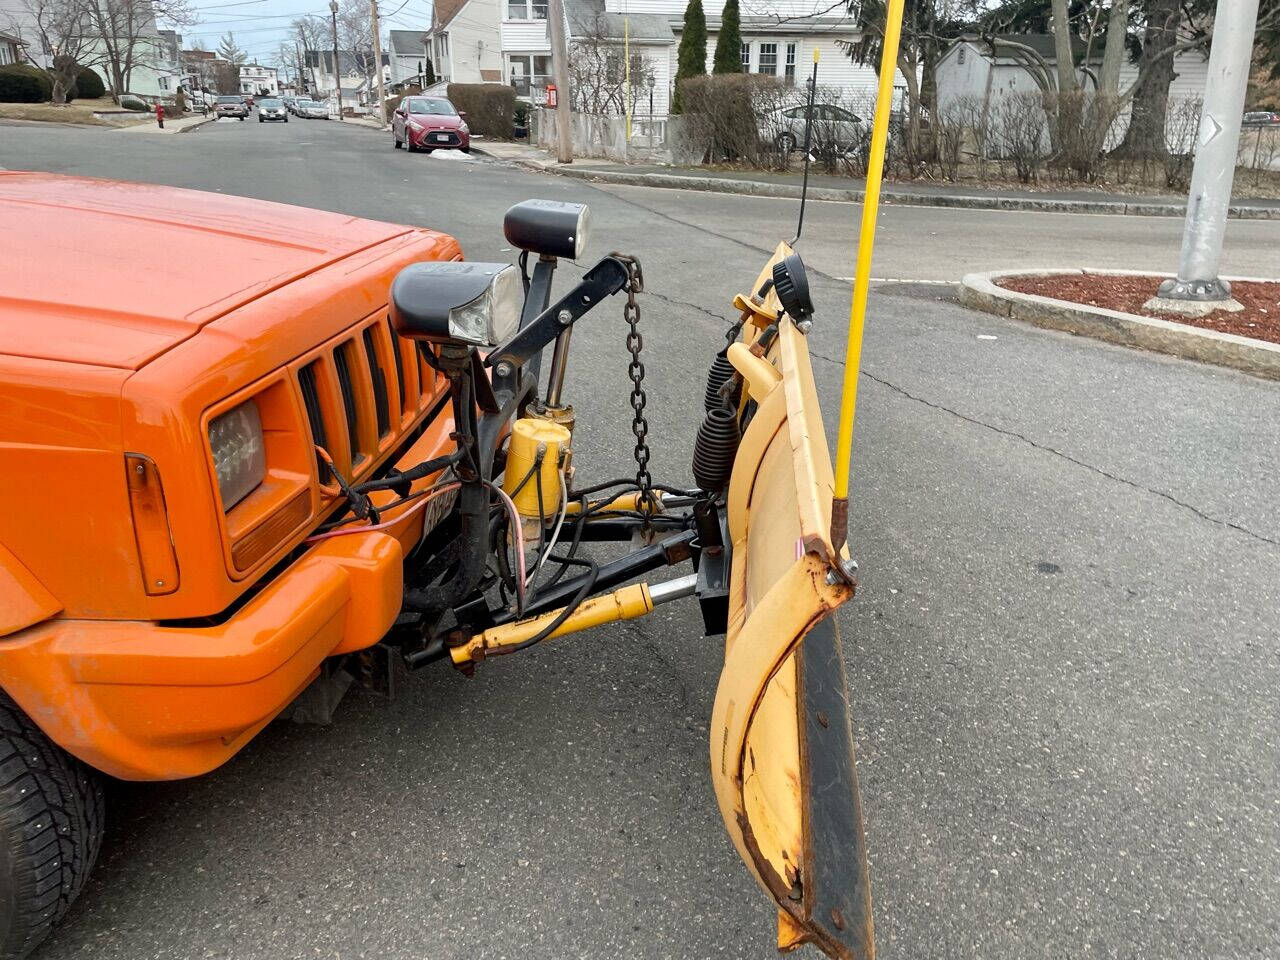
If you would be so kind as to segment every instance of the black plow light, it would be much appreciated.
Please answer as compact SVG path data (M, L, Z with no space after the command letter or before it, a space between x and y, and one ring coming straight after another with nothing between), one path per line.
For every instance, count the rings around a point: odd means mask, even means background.
M523 299L523 287L519 271L510 264L466 262L423 262L410 265L401 270L393 282L390 293L390 316L398 333L406 337L437 343L459 343L489 348L507 339L516 331Z
M584 204L547 200L531 199L512 206L504 215L504 234L508 242L522 250L548 257L579 259L585 251L589 232L589 208Z
M774 265L773 270L774 289L783 308L801 330L807 330L811 318L814 312L806 269L799 254L792 253Z

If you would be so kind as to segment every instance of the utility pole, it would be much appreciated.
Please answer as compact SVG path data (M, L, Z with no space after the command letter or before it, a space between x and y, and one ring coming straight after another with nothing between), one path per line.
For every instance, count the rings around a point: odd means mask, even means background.
M1252 55L1259 0L1218 0L1204 97L1177 276L1161 283L1157 296L1161 308L1200 316L1215 309L1240 309L1230 297L1230 285L1218 276L1228 211L1230 205L1246 91Z
M558 142L557 147L557 159L559 163L570 164L573 158L569 80L568 75L568 55L563 0L548 0L548 23L552 52L552 63L557 89L556 113Z
M370 0L374 55L377 80L378 104L378 115L381 128L387 126L386 105L380 35L380 24L377 0Z
M329 7L331 12L333 55L333 61L332 65L334 73L335 90L338 110L338 119L342 122L341 74L339 60L337 21L338 4L336 0L330 0Z
M305 64L299 43L295 40L295 50L298 66L298 77L299 93L303 95L307 94L307 87L305 71Z

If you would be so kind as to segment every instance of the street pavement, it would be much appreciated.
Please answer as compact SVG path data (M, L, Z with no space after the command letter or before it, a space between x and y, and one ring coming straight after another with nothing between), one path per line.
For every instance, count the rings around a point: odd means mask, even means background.
M850 521L862 588L840 616L853 702L881 958L1262 957L1280 955L1280 642L1279 387L1228 371L1045 331L959 308L943 286L898 282L874 288L862 368ZM707 724L721 650L689 603L483 666L471 680L439 667L405 679L394 702L352 694L326 729L274 723L222 770L190 782L112 787L108 838L94 880L39 957L404 958L771 958L774 915L725 840L707 776ZM685 482L705 369L742 292L772 244L794 232L794 202L637 188L607 188L469 159L392 152L389 135L312 120L275 125L214 123L178 137L144 138L97 130L0 127L0 164L197 187L448 229L473 259L509 259L499 225L506 206L532 196L589 201L596 227L591 256L622 249L642 257L649 291L641 299L656 476ZM965 270L1025 265L1169 266L1177 255L1177 221L892 207L884 211L875 275L900 280L956 279ZM620 303L608 303L578 324L567 391L578 412L574 459L582 478L627 474L631 450ZM809 339L829 436L833 431L841 363L856 206L813 205L801 249L812 262L819 315ZM1228 271L1275 273L1280 224L1235 222L1229 229Z

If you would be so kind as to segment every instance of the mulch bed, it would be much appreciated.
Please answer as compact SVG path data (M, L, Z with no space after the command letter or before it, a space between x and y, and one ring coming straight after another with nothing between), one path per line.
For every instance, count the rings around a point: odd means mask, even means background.
M1086 273L1074 274L1005 277L995 281L998 286L1009 290L1166 320L1186 325L1263 340L1280 344L1280 281L1231 283L1232 296L1246 308L1234 313L1219 311L1202 318L1144 310L1144 303L1155 295L1162 278L1149 276L1118 276Z

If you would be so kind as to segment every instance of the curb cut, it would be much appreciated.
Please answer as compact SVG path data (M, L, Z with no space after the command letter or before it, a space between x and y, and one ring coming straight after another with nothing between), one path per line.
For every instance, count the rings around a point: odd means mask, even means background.
M995 280L1010 277L1095 273L1105 275L1165 277L1170 275L1143 271L1083 268L1079 269L1030 269L971 273L964 276L959 287L959 302L964 306L1041 327L1229 368L1266 379L1280 380L1280 344L1185 325L1169 321L1008 290L996 285ZM1228 277L1232 281L1256 281L1264 278Z
M923 194L886 189L881 192L881 200L889 204L967 209L1172 217L1185 217L1185 205L1142 201L1041 199L1035 198L953 194ZM618 184L780 198L799 199L802 191L799 185L763 181L733 180L691 175L646 173L629 173L624 171L566 167L528 159L515 159L514 163L532 170L578 179ZM864 201L865 191L858 190L811 186L807 194L813 199L857 203ZM1233 219L1280 220L1280 208L1234 205L1229 208L1228 216Z

